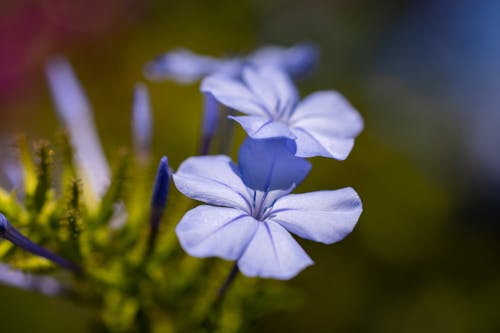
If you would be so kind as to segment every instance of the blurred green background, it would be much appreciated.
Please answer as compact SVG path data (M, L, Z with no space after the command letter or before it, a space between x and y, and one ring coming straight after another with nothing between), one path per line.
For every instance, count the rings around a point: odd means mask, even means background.
M41 138L55 139L59 128L43 75L43 65L50 55L63 54L70 59L90 99L97 124L108 158L119 147L130 146L130 115L133 84L143 80L142 65L161 53L182 45L202 54L218 56L245 53L264 44L290 45L302 41L315 41L322 49L321 62L309 79L298 83L303 95L322 88L340 90L364 116L365 128L346 162L317 158L312 160L314 168L298 192L354 186L363 200L364 211L354 232L340 243L330 246L299 240L317 264L286 283L299 289L304 302L293 311L270 314L254 325L254 332L500 332L500 243L500 93L500 3L496 1L311 0L235 1L45 0L3 0L0 9L0 162L12 152L12 136L22 131L32 139ZM167 82L149 84L155 117L154 158L167 154L174 168L197 149L202 100L197 85L184 86ZM91 309L0 285L0 332L90 332Z

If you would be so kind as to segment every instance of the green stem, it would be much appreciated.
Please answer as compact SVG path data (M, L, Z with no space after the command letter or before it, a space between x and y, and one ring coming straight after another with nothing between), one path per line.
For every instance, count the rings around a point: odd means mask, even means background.
M239 270L237 263L235 263L228 276L220 288L217 296L216 303L219 304L221 303L228 289L238 274Z

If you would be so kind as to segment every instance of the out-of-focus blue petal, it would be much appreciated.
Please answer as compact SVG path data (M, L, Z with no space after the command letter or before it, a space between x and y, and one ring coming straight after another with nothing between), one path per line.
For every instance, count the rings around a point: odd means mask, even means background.
M286 139L275 139L259 140L247 138L243 143L239 151L238 167L243 180L248 187L265 192L279 189L284 190L289 189L301 182L309 172L311 167L309 162L294 155L295 151L295 144L292 140Z
M181 164L177 172L172 176L177 189L185 195L193 199L219 206L223 206L236 208L249 213L251 205L248 191L241 178L236 167L232 162L229 157L220 155L214 156L201 156L189 158Z
M281 122L271 120L267 117L255 116L229 116L228 118L232 119L240 123L249 136L256 139L260 139L281 137L286 138L295 139L296 137L289 128L289 127Z
M250 66L243 69L242 77L249 90L252 91L258 101L262 101L265 106L275 118L281 118L289 113L295 106L299 98L298 93L293 83L285 72L276 67L269 66L255 67Z
M185 49L177 49L159 56L150 62L145 66L144 73L147 78L152 81L171 80L186 84L195 82L205 76L214 72L223 65L223 61L218 59L206 56L202 56Z
M51 93L58 112L58 116L66 123L71 123L75 119L88 118L91 107L79 82L70 64L66 58L58 56L50 59L46 65L46 73Z
M363 120L359 114L340 93L332 91L323 91L312 94L299 103L290 118L290 125L294 133L297 137L297 155L304 157L317 156L317 155L336 158L341 160L346 158L352 148L353 140L363 129Z
M109 185L110 175L110 171L95 128L90 106L78 81L68 61L64 58L60 57L50 59L46 66L46 74L58 115L64 125L68 131L78 167L84 181L89 184L93 194L99 197L103 195Z
M241 71L243 67L246 62L244 58L236 57L232 58L229 58L221 59L220 65L213 71L209 74L217 74L224 75L232 77L238 77L241 75Z
M210 93L221 103L230 108L251 115L257 115L261 116L270 115L261 101L257 100L252 92L239 80L223 75L213 75L204 79L201 84L200 90L204 93Z
M246 57L218 58L200 55L183 48L176 49L161 55L154 59L145 66L144 71L145 76L150 80L156 81L167 80L172 80L182 83L192 83L206 76L213 74L224 74L235 78L239 77L245 64L257 66L271 66L280 68L295 78L299 78L311 71L319 56L319 51L317 46L311 43L300 43L288 48L273 46L267 46L259 49Z
M239 258L253 237L258 227L259 222L245 213L236 209L201 205L187 212L179 223L176 228L176 233L182 246L186 252L195 257L208 257L215 256L230 260L235 260Z
M21 289L40 292L48 296L56 296L61 294L66 290L60 282L53 278L48 276L42 276L32 275L19 270L13 269L7 265L3 264L0 264L0 283Z
M270 66L268 65L279 67L286 71L290 75L296 78L299 78L311 71L318 60L320 54L319 49L314 43L298 43L289 48L285 48L276 46L265 46L258 49L247 57L248 61L259 66Z
M313 262L300 246L286 230L278 224L273 222L262 222L258 224L258 228L248 246L238 262L238 266L244 275L251 277L257 276L265 278L271 278L284 280L289 279L295 276L306 267L313 264Z
M283 226L287 230L303 238L323 243L330 244L341 240L349 234L356 224L362 211L362 206L360 198L352 188L345 188L340 190L330 191L320 191L301 194L292 194L282 197L276 201L271 212L268 220L276 222Z
M136 151L141 157L149 154L152 132L152 120L150 103L150 99L147 87L142 83L137 83L134 90L134 97L132 111L132 125L134 144Z

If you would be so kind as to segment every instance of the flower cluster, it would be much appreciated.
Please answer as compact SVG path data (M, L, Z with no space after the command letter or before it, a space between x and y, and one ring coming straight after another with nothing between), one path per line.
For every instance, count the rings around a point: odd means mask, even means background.
M210 204L199 206L187 212L177 227L176 232L182 246L189 254L199 257L217 256L229 260L236 260L238 268L246 275L288 280L313 262L289 233L314 241L330 244L343 239L354 227L362 211L360 198L352 188L330 191L321 191L295 195L290 193L307 175L312 165L303 158L321 156L343 160L348 156L363 125L360 115L337 91L323 91L314 93L300 101L299 94L291 78L294 73L301 72L306 62L312 61L311 57L298 62L285 55L271 57L269 61L253 61L255 54L247 61L219 61L189 57L190 61L205 65L206 75L201 84L201 92L223 105L245 115L228 117L239 123L249 136L239 149L238 164L234 164L229 157L224 155L191 157L182 164L174 175L174 182L179 191L191 198ZM180 55L178 51L162 57L163 74L168 75L168 63ZM195 77L188 72L184 77L177 71L171 78ZM150 73L154 65L147 68Z
M97 133L90 104L68 61L61 57L52 58L46 65L46 75L58 116L65 130L61 145L64 152L60 166L54 168L53 151L47 142L37 143L33 155L26 143L19 143L19 173L10 172L15 191L0 190L0 282L50 295L63 295L99 306L103 326L110 332L144 331L145 327L155 327L154 332L172 326L172 331L205 332L207 327L226 327L220 332L236 332L243 322L232 323L235 313L219 313L225 291L239 270L246 276L284 280L292 278L313 262L293 236L328 244L341 240L353 230L362 211L361 200L352 188L291 194L311 171L312 165L306 158L317 156L344 160L352 150L355 139L363 127L362 118L342 95L334 91L315 92L301 100L293 80L305 77L318 60L318 48L312 44L302 43L288 48L267 46L248 55L221 59L198 55L186 50L175 50L158 57L145 66L146 78L154 81L168 79L183 83L199 81L204 103L199 155L188 158L173 172L165 155L159 160L153 187L147 175L150 170L153 115L146 83L137 83L134 89L131 114L133 151L132 159L123 153L109 165ZM236 163L213 145L214 136L231 148L233 139L226 127L220 127L219 115L227 112L228 124L238 123L248 135L240 145ZM244 288L245 283L256 283L251 279L242 279L240 292L230 301L238 303L231 311L245 311L245 320L252 321L251 308L245 302L252 297L267 297L266 288ZM190 257L219 257L236 263L217 294L206 284L209 279L218 281L226 266L224 261L198 260ZM178 197L173 212L168 209L171 181L186 198ZM59 278L66 275L43 276L59 268L66 269L75 279ZM205 203L192 209L192 203L187 197ZM253 304L274 304L266 299ZM156 317L158 312L167 312L168 316ZM183 256L179 244L189 255Z

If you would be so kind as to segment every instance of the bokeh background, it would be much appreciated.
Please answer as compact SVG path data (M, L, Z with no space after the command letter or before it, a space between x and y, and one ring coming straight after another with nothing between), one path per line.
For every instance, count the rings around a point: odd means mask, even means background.
M290 45L302 41L315 41L323 50L320 64L310 78L298 83L303 95L319 89L335 89L343 93L362 114L367 124L347 162L313 158L313 171L298 191L355 187L364 202L364 212L354 232L342 242L331 246L300 241L317 264L287 283L301 292L303 301L295 309L266 316L255 325L254 332L500 332L500 2L493 0L339 0L177 1L105 0L3 0L0 4L0 161L7 161L12 151L12 136L22 131L32 139L43 138L54 139L59 128L43 74L43 63L54 53L69 57L93 105L97 126L109 158L117 148L130 145L130 110L134 82L143 81L142 66L158 54L180 46L215 56L242 54L264 44ZM155 120L154 155L167 154L174 167L196 150L202 101L197 85L183 86L167 82L150 84ZM0 285L0 332L89 332L89 308ZM8 174L3 166L0 181L7 185Z

